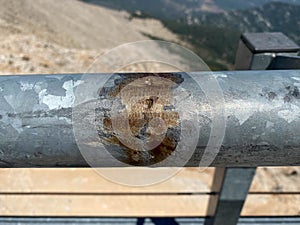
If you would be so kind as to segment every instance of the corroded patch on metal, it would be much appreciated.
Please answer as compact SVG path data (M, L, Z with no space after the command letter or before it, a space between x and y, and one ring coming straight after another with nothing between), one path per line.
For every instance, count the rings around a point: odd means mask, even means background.
M175 150L180 138L180 117L174 106L173 91L184 79L178 74L166 74L138 74L122 76L114 76L113 79L115 86L103 88L99 93L99 102L96 112L96 120L99 123L97 127L99 137L110 153L119 160L127 164L134 165L151 165L162 161L172 154ZM103 108L104 102L112 107Z

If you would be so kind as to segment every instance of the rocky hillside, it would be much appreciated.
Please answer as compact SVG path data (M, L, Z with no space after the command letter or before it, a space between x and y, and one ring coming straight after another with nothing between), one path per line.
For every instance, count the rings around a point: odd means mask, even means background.
M254 7L258 7L268 3L275 2L287 3L289 4L300 5L300 1L298 0L254 0L248 1L230 0L214 0L215 4L219 6L221 8L227 11L229 10L246 9L252 8Z
M47 40L67 47L88 48L95 48L100 49L107 48L116 44L131 40L139 40L144 37L138 32L125 32L131 31L129 26L126 31L127 22L125 17L113 11L69 0L63 1L23 0L25 1L13 0L11 1L1 0L0 17L3 22L7 24L8 29L14 29L16 33L20 32L29 34L33 34ZM115 32L125 34L114 36Z
M253 0L249 1L243 0L150 0L125 0L82 0L82 1L119 10L125 10L131 13L135 13L137 11L147 14L160 19L177 19L191 17L195 16L200 13L207 12L212 12L216 13L243 9L247 9L261 6L267 3L274 2L280 2L298 5L300 5L300 0Z
M200 15L197 17L195 17L194 24L201 25L208 25L216 27L224 28L228 28L236 30L243 32L258 32L275 31L279 31L284 33L297 42L300 43L300 29L298 29L300 26L300 5L294 5L277 2L273 2L262 6L251 9L246 10L234 11L218 15L214 14Z
M120 12L88 4L75 0L66 0L62 1L58 0L0 0L0 74L19 73L42 73L85 72L94 60L95 57L121 44L148 39L154 35L173 42L180 42L177 36L164 27L160 21L153 19L144 20L136 18L131 18L129 14L125 12ZM154 55L159 51L160 47L158 46L147 50L147 54ZM99 72L105 72L107 68L99 68ZM172 57L172 53L166 51L166 53Z
M181 40L189 43L194 51L204 59L213 70L225 70L233 68L238 40L241 33L246 32L280 31L286 34L292 39L300 44L300 31L296 28L300 26L299 22L300 0L261 0L245 1L223 0L176 0L172 1L166 0L156 0L152 1L142 0L139 1L129 0L125 2L121 0L83 0L86 2L120 10L126 10L131 13L134 18L156 18L161 20L168 29L180 36ZM153 35L158 39L157 35Z
M294 5L277 2L273 2L262 6L245 10L239 10L222 13L199 13L196 16L174 21L164 20L164 24L175 33L177 33L180 37L193 45L195 51L201 56L208 59L208 62L211 68L222 69L232 69L234 63L237 45L240 34L244 32L283 32L289 37L297 43L300 44L300 16L300 5Z

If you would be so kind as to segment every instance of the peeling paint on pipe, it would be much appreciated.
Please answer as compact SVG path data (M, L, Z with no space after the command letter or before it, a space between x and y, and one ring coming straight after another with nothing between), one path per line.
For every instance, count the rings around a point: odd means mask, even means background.
M218 81L223 93L225 102L226 130L223 143L217 156L210 166L228 166L232 167L239 166L281 166L300 165L300 70L290 70L288 71L250 71L220 72L212 74ZM76 98L75 91L84 82L80 74L62 74L58 75L44 75L0 76L0 167L85 167L89 166L81 154L75 139L72 121L72 108ZM205 147L210 130L211 122L209 118L201 123L201 129L198 146L190 160L185 166L198 166ZM206 102L193 107L202 115ZM110 76L107 74L91 74L83 76ZM204 72L194 73L198 76L206 75ZM178 77L182 75L174 73L168 76ZM132 75L120 75L126 79ZM195 95L194 97L201 100L201 96ZM129 157L125 155L116 157L124 158ZM117 165L97 165L100 166L115 166ZM117 143L111 143L113 148ZM148 105L153 104L153 100Z

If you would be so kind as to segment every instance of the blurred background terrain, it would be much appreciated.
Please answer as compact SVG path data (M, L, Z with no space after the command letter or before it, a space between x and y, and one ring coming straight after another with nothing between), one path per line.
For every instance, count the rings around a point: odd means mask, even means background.
M300 44L300 0L253 0L249 1L243 0L236 1L232 0L177 0L173 1L167 0L161 0L151 1L143 0L139 1L131 0L127 1L117 0L86 0L84 1L118 10L125 10L131 13L132 17L145 18L154 18L159 20L170 30L192 46L192 50L205 60L208 65L214 70L223 70L232 69L234 63L238 40L241 33L248 32L256 32L279 31L287 35L297 43ZM157 39L162 38L154 35L152 38Z
M240 34L246 32L279 31L284 33L300 45L300 0L283 0L279 1L265 0L240 1L232 0L126 0L86 0L82 1L72 0L0 0L0 74L53 73L81 73L87 71L97 56L104 54L112 48L128 42L153 39L170 41L186 47L192 50L205 60L212 70L229 70L233 68L236 51ZM15 192L55 192L59 189L65 189L71 192L85 191L96 192L102 189L107 193L112 190L121 191L123 187L111 183L87 170L78 169L75 175L74 169L56 170L9 170L5 169L0 171L0 189L2 193ZM271 198L261 195L255 198L251 198L246 202L248 213L252 214L267 213L269 208L273 210L274 215L300 215L300 167L290 167L288 168L259 168L251 190L255 192L288 192L299 193L295 195L275 195ZM58 198L41 201L48 204L47 208L37 204L39 200L33 201L17 196L14 200L13 195L6 197L2 195L0 199L0 213L9 215L15 212L21 213L25 211L31 215L42 215L49 210L55 214L55 207L60 204L67 207L59 209L66 213L70 211L79 216L81 211L72 210L77 200ZM180 186L183 192L189 192L209 191L213 170L211 169L201 174L197 169L185 169L182 173L172 179L165 184L143 190L135 189L123 189L128 192L139 192L148 191L177 192ZM179 207L174 213L183 213L188 210L205 211L201 203L187 199L186 203L198 206L193 208ZM143 199L139 196L132 200L133 211L140 209L144 203L151 202L151 197ZM110 205L101 201L94 203L104 212L108 212ZM162 213L176 209L176 205L171 202ZM161 49L157 48L147 49L147 54L156 54ZM165 51L169 56L178 59L177 53ZM85 204L83 196L79 201L80 205ZM136 70L148 70L140 66ZM128 208L123 209L126 215ZM36 208L31 212L30 207ZM18 200L20 204L14 204Z
M15 0L9 1L1 0L0 17L0 37L5 38L0 50L5 48L5 53L0 62L0 67L8 68L13 66L13 71L18 71L19 67L24 72L24 63L17 58L10 61L8 48L17 48L12 50L16 53L20 47L10 45L11 41L17 45L23 42L31 42L31 51L40 51L37 46L45 46L45 42L49 43L49 48L44 48L41 52L53 54L58 51L56 62L51 62L51 67L44 69L36 65L41 62L32 62L28 59L26 71L32 72L38 68L38 72L53 70L63 67L68 67L68 60L81 60L75 64L79 67L74 70L66 69L70 72L86 68L96 55L100 54L111 48L126 42L149 39L154 39L170 41L187 47L203 58L212 70L228 70L233 69L238 40L241 33L247 32L279 31L286 34L297 43L300 44L300 0L283 0L279 1L267 0L258 1L206 0L161 0L149 1L145 0L135 1L110 0L56 1L27 0L21 1ZM69 56L60 59L62 47ZM7 62L17 61L17 65L6 66ZM40 64L47 65L47 59ZM156 49L152 50L155 55Z

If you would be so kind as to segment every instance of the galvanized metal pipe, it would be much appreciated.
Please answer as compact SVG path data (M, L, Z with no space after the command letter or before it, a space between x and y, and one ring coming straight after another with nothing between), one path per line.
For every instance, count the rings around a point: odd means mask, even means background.
M300 165L300 95L299 91L300 81L300 70L290 70L288 71L268 71L222 72L214 73L213 77L217 80L222 90L224 98L224 108L226 123L225 135L218 153L210 166L226 167L243 166L277 166ZM72 110L76 104L76 98L84 98L84 93L79 97L75 93L86 80L82 79L100 76L109 78L108 74L95 75L61 74L54 75L0 76L0 167L84 167L89 166L79 150L74 134L74 129ZM178 80L187 80L186 90L191 91L193 99L201 103L193 105L193 109L199 113L199 123L201 127L197 146L189 161L183 166L198 166L209 138L212 122L209 116L211 112L220 112L212 107L208 107L207 96L197 89L193 82L180 73L176 74L163 74L163 78L174 77ZM121 89L120 84L129 77L138 77L138 74L123 74L113 79L114 82L106 82L106 88L102 89L99 99L113 101L115 97L112 90ZM134 163L135 157L129 159L125 149L116 151L115 158L132 165L154 165L153 160L149 163ZM89 123L96 123L98 136L112 135L102 127L106 123L93 120ZM120 166L105 158L98 161L97 166ZM106 147L111 147L110 152L122 147L119 142L106 142ZM111 105L110 103L105 110L102 106L103 101L95 110L96 114L104 115ZM201 72L192 74L201 77L206 77L208 73ZM178 166L175 155L173 162L164 166ZM85 127L81 127L85 132L89 132ZM150 76L142 73L141 77ZM170 135L176 136L176 132ZM109 88L110 94L106 92Z

